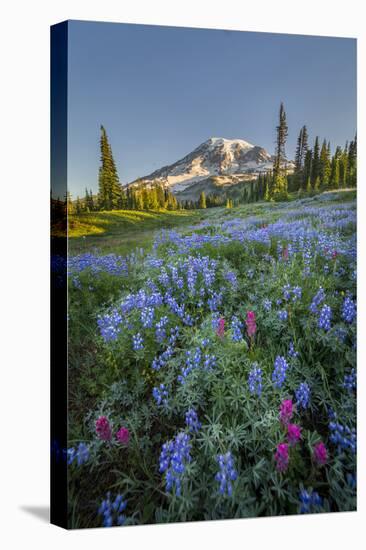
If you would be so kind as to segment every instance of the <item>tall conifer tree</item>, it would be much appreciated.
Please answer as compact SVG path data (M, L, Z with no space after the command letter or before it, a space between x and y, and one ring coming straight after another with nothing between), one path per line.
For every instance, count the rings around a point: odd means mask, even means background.
M303 174L302 183L303 190L307 191L308 189L308 183L311 182L312 162L312 150L308 149L305 155L304 166Z
M276 198L286 198L287 196L286 158L285 146L288 133L288 129L284 107L283 103L281 102L279 114L279 123L276 129L277 134L276 139L276 144L275 157L273 169L273 192L272 196Z
M316 136L313 153L312 165L311 176L311 182L314 189L315 183L320 174L320 153L319 140L318 136Z
M327 145L325 138L321 148L320 154L319 167L319 176L320 182L323 187L327 187L329 184L331 170L331 166L329 154L329 149Z
M101 156L100 158L101 164L99 171L99 200L100 208L104 210L110 210L118 207L122 191L119 181L118 175L111 148L106 132L105 128L101 126L100 148Z

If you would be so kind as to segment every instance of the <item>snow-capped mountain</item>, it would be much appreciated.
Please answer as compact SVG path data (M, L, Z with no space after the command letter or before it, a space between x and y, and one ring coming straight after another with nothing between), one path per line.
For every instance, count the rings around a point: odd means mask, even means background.
M175 193L179 193L191 186L201 181L214 176L220 177L224 183L235 183L252 177L256 174L272 169L273 165L273 157L263 148L249 143L240 139L210 138L184 157L173 164L163 167L146 176L139 179L138 184L148 184L153 181L157 181L169 188ZM132 185L137 184L136 180Z

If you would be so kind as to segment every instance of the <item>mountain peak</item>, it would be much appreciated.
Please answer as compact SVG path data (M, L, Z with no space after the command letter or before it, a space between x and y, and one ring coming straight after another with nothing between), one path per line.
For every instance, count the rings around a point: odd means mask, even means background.
M252 148L255 146L248 142L241 139L231 139L220 137L211 137L204 143L208 143L207 144L215 147L220 146L229 146L227 147L235 146L239 146L245 148Z
M221 137L211 137L202 143L189 154L172 164L161 168L146 176L139 179L139 184L150 184L154 181L158 181L173 192L178 193L190 186L207 178L223 176L237 180L252 178L258 173L272 169L273 165L271 156L264 148L254 145L242 139L229 139Z

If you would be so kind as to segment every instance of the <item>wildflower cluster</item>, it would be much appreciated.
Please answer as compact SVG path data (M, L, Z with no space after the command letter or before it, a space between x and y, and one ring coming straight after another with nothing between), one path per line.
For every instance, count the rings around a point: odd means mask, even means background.
M284 400L283 400L280 406L280 415L279 417L282 424L286 426L289 422L293 416L293 403L291 399L286 399Z
M290 301L291 299L294 303L295 302L301 299L302 295L302 289L300 286L296 286L292 287L291 286L290 284L286 284L283 288L283 299L286 301Z
M111 499L111 493L108 491L106 499L103 500L98 509L98 515L102 517L102 523L104 527L110 527L114 525L122 526L125 523L126 517L123 513L127 506L127 501L123 499L123 495L119 494L118 493L114 500Z
M313 313L317 313L319 305L325 300L325 294L324 290L321 286L318 291L315 296L314 296L309 309Z
M356 431L338 422L331 421L329 424L330 435L329 440L338 448L338 452L341 452L343 450L350 450L353 455L356 451Z
M130 434L128 429L124 427L122 427L117 431L116 436L117 440L122 444L124 445L128 445L129 441Z
M355 302L349 297L345 297L342 308L342 317L345 322L349 324L353 323L355 319L356 315L356 306Z
M356 388L357 381L356 376L356 370L353 368L350 373L344 376L343 387L349 391L349 392L353 392Z
M255 393L259 396L261 395L262 391L262 369L258 367L258 363L254 363L249 373L248 382L249 389L250 393L254 394Z
M276 466L277 470L282 473L286 471L289 465L289 447L287 443L281 443L277 445L275 456Z
M156 323L155 328L155 333L157 342L161 343L165 340L166 336L166 327L168 323L168 316L164 316Z
M95 423L95 431L98 438L103 441L111 441L113 432L112 430L112 426L109 420L106 416L99 416ZM129 439L129 431L125 426L121 426L115 434L117 440L124 445L128 445Z
M257 330L256 319L255 313L252 311L248 311L246 317L245 324L246 322L247 332L249 338L253 338Z
M96 421L95 425L96 433L99 439L106 441L107 441L111 440L112 436L112 429L109 420L104 416L100 416Z
M78 258L69 274L71 305L69 315L70 339L72 363L80 352L87 368L91 363L83 348L93 355L92 397L100 417L95 417L85 392L70 392L83 398L76 408L86 415L72 415L70 423L70 449L62 450L62 458L68 460L71 493L79 499L73 520L77 526L91 525L90 505L95 509L95 494L102 496L113 487L126 485L129 494L119 495L108 493L98 508L98 524L115 525L126 523L125 510L133 504L130 523L231 517L229 514L290 513L297 504L301 512L354 509L356 493L355 369L356 271L355 211L352 205L332 201L339 191L314 198L262 207L263 214L242 216L241 206L222 217L220 210L199 214L204 220L191 227L160 232L151 252L140 251L122 261L101 260L93 274L92 258ZM94 431L94 440L74 443L87 425ZM338 415L331 415L324 431L324 407L332 403ZM84 388L88 368L80 370L78 361L71 372L78 372ZM279 492L269 490L275 479L284 476ZM83 480L93 475L91 490ZM87 312L82 312L83 299L88 305ZM254 468L246 468L245 455ZM126 415L126 424L121 423L121 414ZM103 278L102 263L108 266ZM101 338L95 343L96 328ZM146 507L145 494L152 502ZM262 501L258 509L258 490ZM117 479L122 464L123 476Z
M158 371L167 364L168 360L173 356L174 350L173 348L170 344L165 351L159 356L154 358L153 362L152 363L152 368L157 371Z
M78 274L84 271L90 271L93 276L102 273L107 273L116 276L128 276L128 265L132 258L125 258L114 254L110 254L102 256L90 253L85 253L78 255L68 257L68 265L67 265L69 274Z
M133 342L133 349L134 351L138 351L143 349L143 339L140 333L136 333L138 334L132 336Z
M150 307L144 307L141 312L141 323L144 329L145 328L151 328L153 323L154 315L155 311L154 308Z
M295 350L294 344L291 340L288 352L288 356L291 358L295 358L298 357L299 353Z
M319 512L322 505L322 500L319 495L316 491L309 491L302 489L299 496L300 504L300 514Z
M89 452L89 448L85 443L81 442L80 442L76 450L74 447L68 449L67 452L67 464L70 465L74 463L74 461L76 462L78 466L80 466L88 461L90 453Z
M288 318L288 314L287 310L279 310L277 314L280 321L286 321Z
M329 306L325 304L322 308L319 315L318 320L318 327L326 331L329 331L331 327L331 323L332 313L330 306Z
M189 430L190 431L194 432L198 432L202 425L198 418L197 412L193 409L189 409L186 414L185 419L186 424Z
M238 342L242 340L243 336L241 330L242 332L243 325L241 321L235 316L231 318L231 323L232 339L234 342Z
M304 382L300 384L297 390L295 391L296 399L297 406L304 409L308 408L310 403L310 389L308 384Z
M289 442L291 446L294 446L300 441L301 437L301 431L302 431L301 427L295 424L288 424L287 427L287 437Z
M175 492L177 496L181 496L181 487L182 479L186 469L186 464L191 461L190 451L191 449L190 439L189 435L181 431L174 439L164 444L163 444L159 462L159 469L160 473L165 474L165 479L166 489L168 492L175 488Z
M223 495L227 493L228 497L232 495L232 481L235 481L237 478L237 474L236 470L234 466L234 460L232 456L230 450L225 454L221 454L217 456L217 461L219 465L219 470L214 479L219 482L219 492Z
M167 406L168 402L168 392L164 384L160 384L160 386L158 387L154 387L152 393L157 405L159 406L164 405L162 406Z
M288 364L286 360L283 356L277 356L274 365L274 369L272 375L272 380L276 388L281 388L284 382L285 382L287 370L288 368Z
M193 351L189 350L186 352L186 356L185 365L181 367L181 374L177 378L178 381L183 384L185 380L192 370L196 369L201 368L205 370L210 370L214 368L216 364L216 356L209 354L204 354L199 346Z
M326 464L328 457L327 449L326 448L323 442L318 442L315 446L313 450L313 456L314 462L318 465L322 466L322 465Z

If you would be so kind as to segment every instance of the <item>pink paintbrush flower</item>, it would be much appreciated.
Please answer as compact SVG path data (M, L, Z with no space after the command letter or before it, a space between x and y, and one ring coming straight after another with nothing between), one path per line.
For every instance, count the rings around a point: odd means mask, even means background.
M245 322L246 324L248 336L251 338L255 335L257 329L256 322L256 317L254 312L252 311L248 311L247 313Z
M128 445L129 441L130 434L128 429L124 427L122 427L117 431L116 436L116 437L120 443L124 445Z
M291 419L293 415L293 404L291 399L286 399L284 400L283 400L280 406L280 420L282 424L286 426L289 422Z
M282 443L278 445L277 446L276 452L274 457L276 462L276 469L280 472L285 472L287 469L289 465L289 453L288 444L286 443Z
M287 427L287 435L290 445L294 446L301 438L301 427L295 424L288 424Z
M322 465L326 464L328 457L327 449L326 448L323 442L319 442L314 446L313 453L313 458L316 463L317 464L321 466Z
M97 436L102 440L107 441L111 440L112 436L112 432L110 424L108 419L104 416L100 416L97 420L95 425Z

